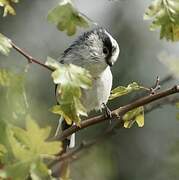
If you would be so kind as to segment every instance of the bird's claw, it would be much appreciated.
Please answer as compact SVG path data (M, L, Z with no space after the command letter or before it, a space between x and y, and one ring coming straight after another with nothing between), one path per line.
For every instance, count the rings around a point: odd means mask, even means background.
M105 117L110 119L110 123L111 125L112 112L108 107L107 105L103 103L104 109L104 113Z

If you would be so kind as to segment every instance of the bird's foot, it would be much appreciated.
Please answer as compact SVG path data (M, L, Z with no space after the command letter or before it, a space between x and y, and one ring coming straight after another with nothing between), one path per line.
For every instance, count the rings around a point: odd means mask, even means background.
M105 103L103 103L104 111L104 113L105 117L110 119L109 123L110 121L110 125L112 121L111 120L112 116L112 112Z

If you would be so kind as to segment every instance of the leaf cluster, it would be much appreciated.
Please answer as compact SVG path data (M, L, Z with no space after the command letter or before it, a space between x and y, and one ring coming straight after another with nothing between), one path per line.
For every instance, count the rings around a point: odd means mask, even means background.
M144 109L141 105L141 107L136 108L130 111L123 116L124 123L124 127L127 128L131 128L134 123L134 122L138 122L137 123L139 127L143 127L144 125ZM143 86L142 86L135 82L131 82L128 86L119 86L112 90L109 99L112 100L118 97L120 97L128 94L134 92L141 90L145 90L147 89Z
M87 113L85 108L81 102L80 100L81 94L82 94L81 89L89 89L92 83L91 78L91 76L88 71L78 66L71 64L61 64L49 57L48 58L47 63L45 64L54 69L54 71L52 74L52 76L54 83L58 85L57 92L57 96L59 105L54 105L56 106L52 107L52 112L63 116L68 124L72 124L72 122L74 122L79 125L81 120L79 115L87 116Z
M8 14L15 15L16 15L16 11L15 10L11 4L13 3L17 3L20 1L18 0L0 0L0 6L4 8L3 18L4 16L5 18Z
M179 39L179 1L177 0L154 0L147 9L144 15L144 19L151 19L153 20L151 25L150 28L152 30L156 30L154 29L160 28L160 39L165 38L168 40L174 41L178 41Z
M66 31L68 36L74 35L76 32L77 27L81 27L86 28L89 26L87 21L85 17L76 9L71 1L72 0L62 0L55 8L48 13L48 18L47 16L48 21L53 23L57 26L58 30L62 31Z
M19 127L7 124L5 127L4 135L6 138L6 143L0 145L0 159L4 166L0 171L0 177L5 179L11 177L13 177L14 180L25 179L30 175L32 179L51 179L51 173L42 160L45 158L52 158L56 154L62 150L62 146L61 142L54 141L52 142L48 142L45 140L49 137L50 131L49 127L44 128L40 128L32 118L29 115L26 119L26 129L19 128Z
M144 89L146 89L145 87L141 86L135 82L130 83L127 87L123 86L119 86L114 89L111 91L111 95L110 95L109 99L112 100L116 98L121 96L126 95L132 92Z

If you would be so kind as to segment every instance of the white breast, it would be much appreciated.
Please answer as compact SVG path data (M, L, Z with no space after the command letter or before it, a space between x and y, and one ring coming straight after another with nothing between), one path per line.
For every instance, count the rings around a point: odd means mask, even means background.
M83 105L84 105L88 112L92 111L93 110L98 110L102 108L102 104L104 103L106 104L110 95L110 93L112 86L112 74L110 69L109 66L103 71L103 73L98 76L100 77L98 77L93 80L93 84L91 89L87 90L84 90L82 96L81 100Z

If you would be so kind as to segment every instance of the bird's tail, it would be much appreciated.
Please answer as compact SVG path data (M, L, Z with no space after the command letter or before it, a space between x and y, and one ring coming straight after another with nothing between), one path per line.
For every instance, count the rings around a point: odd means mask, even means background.
M59 121L55 134L56 137L60 132L62 132L72 126L73 125L68 125L65 120L64 117L61 116L59 120ZM75 134L74 132L71 136L63 140L64 151L65 150L68 148L74 148L75 146Z

